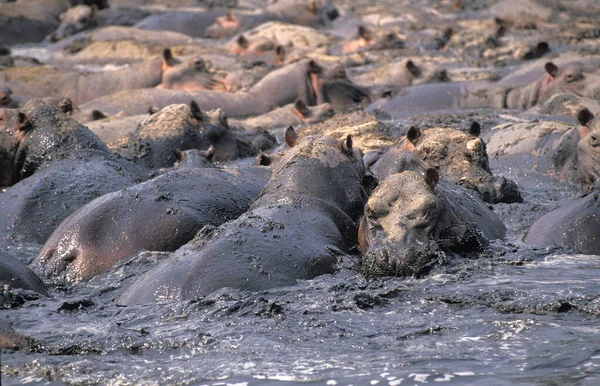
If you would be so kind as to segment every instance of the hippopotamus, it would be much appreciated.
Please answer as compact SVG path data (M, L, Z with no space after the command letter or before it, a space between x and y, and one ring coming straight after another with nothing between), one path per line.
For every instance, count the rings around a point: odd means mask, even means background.
M59 24L59 15L71 6L69 0L19 0L15 2L0 2L0 41L10 45L29 42L41 42L46 35L56 28Z
M43 243L58 224L74 210L102 194L121 189L139 182L143 177L140 171L132 164L114 155L101 140L86 128L75 121L68 115L68 104L53 106L42 104L27 112L19 111L12 116L0 135L0 164L3 168L1 185L10 187L0 197L0 232L18 240Z
M136 28L150 30L161 30L172 31L188 35L194 37L204 37L207 33L208 27L214 24L215 20L219 17L224 17L227 13L227 9L223 8L210 9L194 8L189 8L180 10L172 10L148 16L134 25Z
M164 49L162 57L157 57L121 70L89 73L81 73L77 71L50 67L19 67L8 69L0 73L0 82L4 83L14 91L18 90L19 94L40 97L56 96L61 97L68 95L74 103L79 104L101 96L122 90L155 87L167 89L180 89L189 90L212 89L219 83L212 79L206 70L204 62L200 57L189 58L184 61L174 57L170 49Z
M13 97L11 88L6 87L0 87L0 108L15 108L19 107L19 104L17 100Z
M216 167L212 161L214 154L214 146L210 146L207 150L203 150L193 149L181 151L182 150L177 149L175 153L176 161L173 167L174 170L182 169L197 168L212 168Z
M419 277L425 275L436 265L444 261L447 253L452 252L462 255L483 250L488 244L488 240L504 238L506 229L501 221L476 194L471 194L469 190L450 182L440 181L438 171L433 168L427 168L424 173L418 171L408 170L393 174L382 180L370 197L365 207L359 230L359 244L362 254L361 266L366 275L373 276L382 275Z
M316 123L333 116L334 112L333 108L330 103L325 103L314 106L307 106L301 99L297 99L293 104L289 104L273 110L265 114L243 120L229 120L230 127L240 127L248 130L280 128Z
M583 127L580 131L582 137L577 144L577 161L578 159L577 169L578 175L577 180L588 184L596 186L600 185L600 119L596 117L587 109L583 109L578 114L578 120Z
M20 261L12 257L0 252L0 286L10 289L21 289L35 292L44 296L49 296L48 290L46 286L43 282L33 271Z
M339 70L333 70L320 65L313 60L305 59L272 71L247 91L232 93L227 92L163 90L155 89L126 90L92 100L79 106L82 111L99 110L111 116L120 112L126 115L145 114L150 106L161 108L176 103L187 103L194 99L205 111L220 108L228 113L228 117L241 118L263 114L300 99L308 106L323 103L330 103L334 109L353 105L367 99L366 92L343 77Z
M370 29L363 25L358 26L357 35L349 41L343 44L341 48L341 54L347 54L352 53L357 51L385 49L400 48L404 48L405 44L404 40L394 32L377 29L376 30Z
M559 69L553 62L547 62L545 66L546 73L529 85L518 87L509 87L501 83L492 83L485 81L481 81L446 83L438 83L414 86L405 88L402 94L388 100L382 99L374 102L367 108L368 112L377 109L384 111L394 117L435 110L488 108L499 109L519 109L524 110L544 102L552 96L558 93L572 93L583 97L596 95L600 87L600 82L597 75L584 73L581 65L577 63L571 63Z
M399 140L371 166L371 170L378 179L382 180L398 171L399 164L398 160L404 152L413 152L419 155L428 165L437 169L443 177L476 191L480 194L483 200L490 203L506 202L505 203L523 202L520 193L515 183L503 177L493 176L490 169L485 144L478 136L480 132L480 125L475 121L470 128L469 133L449 128L433 128L422 131L412 125L408 130L405 137Z
M50 41L55 42L83 31L101 26L112 25L118 25L131 26L149 16L151 12L145 9L135 8L120 8L117 10L107 8L100 10L95 4L91 5L81 4L70 8L60 16L60 25L48 37Z
M244 35L240 35L227 45L228 52L241 56L243 60L253 63L264 63L270 65L283 65L285 58L285 48L281 45L275 44L272 40L265 37L256 38L251 41L247 39Z
M525 243L541 248L558 246L569 249L576 253L600 255L600 192L594 191L544 215L534 222L523 237Z
M21 334L14 330L8 321L0 319L0 349L11 349L15 350L24 349L28 347L32 346L37 342L33 339L25 336Z
M71 283L87 280L114 266L117 262L139 250L173 251L185 244L204 226L218 226L243 214L258 196L269 177L269 169L258 167L224 170L213 168L192 168L173 171L132 187L101 196L80 208L60 224L46 242L35 262L49 276L62 276Z
M294 285L298 279L308 279L334 271L338 256L347 254L357 241L357 225L367 198L366 186L372 186L358 149L353 148L351 136L341 141L324 136L310 136L299 139L292 128L288 128L285 141L292 147L272 167L273 172L260 196L245 214L216 228L202 229L194 239L173 253L171 257L135 282L117 301L123 304L145 303L160 299L181 299L207 295L223 287L231 287L243 290L258 291L278 286Z
M231 37L237 33L242 32L254 26L270 21L279 21L306 26L328 25L333 20L339 16L339 12L330 0L283 0L270 4L258 11L235 11L229 12L225 15L216 18L216 22L207 28L205 36L211 38L217 38Z

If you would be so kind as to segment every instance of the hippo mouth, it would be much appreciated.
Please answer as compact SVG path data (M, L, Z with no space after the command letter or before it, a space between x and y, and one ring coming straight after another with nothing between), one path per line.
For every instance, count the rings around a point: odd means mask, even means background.
M371 249L362 257L362 269L367 276L405 276L418 278L428 274L434 267L440 264L444 261L446 256L437 243L432 241L424 245L418 247L412 246L398 247L389 243Z

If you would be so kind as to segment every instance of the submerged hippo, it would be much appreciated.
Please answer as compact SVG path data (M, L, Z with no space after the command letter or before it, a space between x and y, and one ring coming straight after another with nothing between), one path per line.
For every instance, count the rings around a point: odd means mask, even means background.
M276 128L281 128L289 126L296 126L304 124L310 124L320 122L334 115L334 111L330 103L325 103L314 106L307 106L301 99L297 99L293 104L289 104L271 111L265 114L243 120L229 120L229 124L233 127L240 127L249 130L255 130L259 128L267 129Z
M374 30L361 25L358 27L357 36L342 45L341 52L343 54L347 54L359 51L370 50L400 48L404 48L405 44L404 40L395 33L391 31L387 31L378 29Z
M233 93L225 92L203 91L190 92L186 91L149 89L127 90L95 99L79 106L82 111L98 110L111 115L121 112L126 115L145 114L150 106L161 108L176 103L188 103L193 99L205 110L221 109L227 112L229 117L242 118L263 114L300 99L308 106L323 103L330 103L335 109L354 105L368 98L366 92L341 76L339 69L331 70L311 60L305 59L273 71L267 75L247 91Z
M403 93L388 100L383 99L376 101L369 106L368 110L379 109L395 117L434 110L488 108L501 109L505 108L524 110L544 102L557 93L571 93L585 97L597 95L600 88L600 80L597 75L584 73L582 64L576 63L570 63L561 68L548 61L545 66L546 73L534 82L528 85L519 87L512 87L499 83L493 83L482 81L431 84L408 87L404 89Z
M35 262L47 274L55 277L62 275L71 283L86 280L112 267L120 260L139 250L173 251L189 241L205 225L217 226L244 213L259 194L271 173L265 168L254 167L246 169L219 170L214 168L202 169L195 168L174 171L137 185L99 197L76 211L59 225L45 244Z
M214 146L210 146L207 150L203 150L193 149L182 151L178 149L175 151L176 161L173 167L174 170L182 169L197 168L214 168L215 166L212 161L214 154Z
M183 61L173 56L170 49L164 49L162 57L156 57L120 70L89 73L81 73L77 71L47 67L16 67L0 72L0 82L11 88L16 94L38 97L46 97L50 96L63 97L67 94L77 105L95 98L122 90L156 87L168 89L178 89L193 90L218 88L218 82L212 79L205 67L204 61L198 57L189 58Z
M362 254L362 268L367 275L413 276L418 277L428 273L434 266L444 260L446 252L466 253L480 251L487 246L488 240L504 238L506 229L500 220L483 201L464 188L449 182L439 181L439 175L436 169L428 168L423 175L419 172L409 170L394 174L381 181L367 202L359 231L359 243Z
M443 177L460 184L479 193L484 201L492 203L504 202L506 203L523 202L516 184L512 181L504 178L492 175L485 146L482 140L478 137L480 130L479 124L475 122L467 133L455 129L445 128L433 128L423 131L413 126L408 129L406 136L402 138L376 161L371 168L376 177L381 180L399 171L399 160L404 152L413 152L419 155L428 165L437 169Z
M559 246L569 249L577 253L600 255L600 192L595 191L544 215L533 223L523 238L524 242L541 248Z
M220 288L229 287L252 291L258 291L278 286L293 285L300 279L309 279L322 274L333 272L338 256L346 253L356 244L357 224L367 198L365 187L366 171L359 151L353 148L351 138L341 141L322 136L310 136L299 140L293 129L288 129L285 141L292 147L273 167L273 174L260 196L246 214L215 229L204 229L193 240L175 252L171 258L141 278L124 293L119 302L125 304L150 302L159 299L180 299L207 295Z
M30 269L20 261L3 253L0 252L0 286L5 289L22 289L35 292L45 296L49 295L47 288L41 279Z
M65 110L66 106L50 106L42 104L27 112L18 112L11 117L7 126L0 134L0 165L2 165L2 184L9 187L0 197L0 234L5 234L20 240L43 243L58 224L74 210L99 196L140 182L141 174L137 168L128 162L113 155L99 138L83 126L74 121Z

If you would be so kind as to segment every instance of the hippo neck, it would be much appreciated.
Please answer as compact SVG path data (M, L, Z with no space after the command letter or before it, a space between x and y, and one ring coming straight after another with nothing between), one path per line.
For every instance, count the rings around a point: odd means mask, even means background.
M140 85L140 88L149 87L154 87L160 84L162 80L163 70L163 62L161 58L155 57L143 62L138 66L133 66L127 69L128 71L128 75L132 81Z
M309 105L314 105L316 102L315 92L311 84L310 78L307 72L307 60L302 60L294 64L274 71L267 75L251 88L249 91L258 97L263 101L274 106L281 106L286 104L293 103L296 99L300 99Z

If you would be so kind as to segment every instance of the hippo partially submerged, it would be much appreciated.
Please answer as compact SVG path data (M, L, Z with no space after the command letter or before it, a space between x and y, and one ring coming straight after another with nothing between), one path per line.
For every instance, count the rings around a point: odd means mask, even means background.
M197 168L177 170L135 186L102 196L82 207L62 222L48 239L35 262L50 276L63 276L70 283L88 279L112 267L120 260L139 250L173 251L192 239L198 230L207 225L217 226L244 213L259 194L270 175L266 168L252 168L226 171L214 168L202 169Z
M215 229L207 228L197 234L196 238L175 252L171 258L141 278L124 293L119 302L125 304L150 302L159 299L179 299L207 295L223 287L230 287L252 291L262 290L277 286L293 285L300 279L309 279L322 274L333 272L338 256L347 253L357 242L357 224L368 196L363 185L369 181L359 150L353 148L351 138L341 141L322 136L310 136L299 140L293 129L288 129L285 140L292 148L272 166L274 172L261 195L246 214Z
M423 176L420 172L409 170L391 175L381 182L368 200L359 230L359 242L362 253L362 267L367 275L421 276L427 273L437 264L444 260L447 252L466 253L480 251L486 247L488 240L504 238L506 229L499 219L477 196L470 193L466 189L449 182L439 181L439 175L436 169L428 168Z
M521 196L515 183L505 178L492 175L484 142L478 137L480 130L479 124L475 122L471 127L469 133L454 129L446 128L433 128L422 131L413 126L408 129L406 136L402 138L376 161L371 168L376 177L381 180L398 171L402 164L398 162L404 152L413 152L419 155L428 165L437 169L443 177L476 191L480 194L484 201L492 203L503 202L507 203L522 202Z

